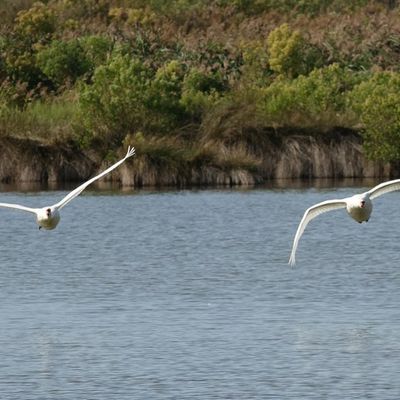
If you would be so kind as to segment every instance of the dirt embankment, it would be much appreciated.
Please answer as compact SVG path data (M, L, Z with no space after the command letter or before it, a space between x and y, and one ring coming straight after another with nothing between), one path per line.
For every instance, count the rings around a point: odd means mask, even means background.
M147 157L138 154L134 159L130 160L104 179L111 181L120 181L123 186L172 186L179 187L195 185L251 185L275 179L320 178L388 178L398 175L398 165L369 161L363 155L361 139L356 135L336 135L326 136L289 135L283 138L279 144L272 144L263 149L261 162L257 170L248 171L241 169L224 170L214 166L206 165L187 168L149 162ZM84 181L112 163L101 160L100 156L93 151L84 151L65 146L47 146L34 141L6 138L1 138L0 143L0 182L5 183L24 183L29 182L62 184L62 183Z

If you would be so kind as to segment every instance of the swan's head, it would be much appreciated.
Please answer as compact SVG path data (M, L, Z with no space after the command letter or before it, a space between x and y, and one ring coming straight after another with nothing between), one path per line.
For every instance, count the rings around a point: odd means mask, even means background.
M365 200L362 199L360 202L360 207L363 208L365 207L365 202L366 204Z
M50 218L52 214L51 209L52 208L47 208L46 210L46 214L48 218Z

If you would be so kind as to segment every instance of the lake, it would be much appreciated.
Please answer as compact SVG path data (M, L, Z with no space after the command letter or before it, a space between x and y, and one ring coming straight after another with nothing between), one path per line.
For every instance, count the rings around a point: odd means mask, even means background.
M328 187L312 187L169 191L87 191L62 210L60 223L55 231L39 231L31 214L0 209L0 394L6 400L147 399L280 399L400 399L400 345L400 193L391 193L375 200L373 213L368 224L357 224L342 210L324 214L309 224L299 244L296 267L287 266L295 230L306 208L322 200L344 197L367 189L362 185ZM35 207L55 203L65 195L64 191L12 191L1 192L0 200Z

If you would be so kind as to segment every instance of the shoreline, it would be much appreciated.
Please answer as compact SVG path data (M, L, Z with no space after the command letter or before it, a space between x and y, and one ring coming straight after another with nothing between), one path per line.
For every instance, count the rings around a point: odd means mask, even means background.
M104 179L102 183L118 183L121 187L150 188L160 188L164 187L181 188L255 186L269 185L273 182L284 182L283 187L292 180L300 182L321 179L335 180L356 179L388 180L398 175L399 169L395 163L374 162L366 159L362 150L361 138L356 135L342 135L336 134L316 136L298 135L285 136L279 144L268 144L262 150L259 164L256 169L230 168L204 163L195 166L191 164L177 166L167 161L159 162L138 151L134 159L128 161ZM71 186L85 180L108 167L112 161L106 161L98 154L92 150L79 150L67 145L47 145L27 139L0 138L0 183L19 186L62 187ZM119 157L125 149L120 148L117 153Z

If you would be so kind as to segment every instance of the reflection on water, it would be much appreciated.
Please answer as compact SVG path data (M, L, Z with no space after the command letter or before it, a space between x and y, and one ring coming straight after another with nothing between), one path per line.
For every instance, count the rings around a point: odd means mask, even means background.
M235 190L270 189L302 189L315 188L320 189L327 188L360 187L372 187L383 181L377 178L357 178L335 179L321 178L323 179L276 179L269 181L262 185L252 186L236 186L232 188ZM35 192L51 190L58 190L67 191L72 190L84 182L69 182L61 183L49 182L45 184L37 182L22 182L18 183L0 183L0 192ZM93 189L105 191L115 191L130 192L134 189L131 187L122 187L118 182L102 181L98 181L91 185L89 189ZM160 188L142 188L139 190L150 191L175 191L177 188L165 187ZM199 186L192 189L222 190L228 187L203 187Z
M310 223L300 242L295 269L287 265L294 233L306 207L333 196L314 182L311 189L285 190L278 186L248 190L126 191L122 197L119 191L86 192L63 209L61 222L55 231L39 231L28 213L0 209L0 392L5 399L191 399L398 399L400 394L399 372L400 332L399 211L400 192L378 198L370 222L359 225L341 211L325 214ZM65 192L51 191L35 193L2 191L1 202L52 204L64 196ZM335 197L345 197L358 190L335 182ZM360 188L373 186L376 182L351 184Z

